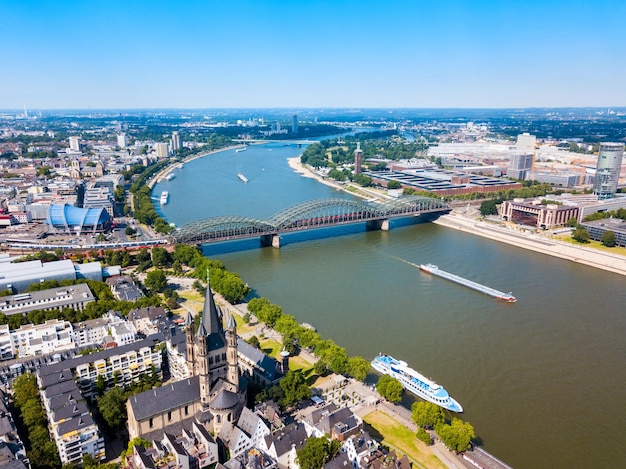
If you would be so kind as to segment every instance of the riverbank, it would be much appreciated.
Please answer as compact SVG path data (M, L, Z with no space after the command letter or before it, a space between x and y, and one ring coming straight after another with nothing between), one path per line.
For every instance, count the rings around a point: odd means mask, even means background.
M183 163L187 163L200 158L213 154L224 151L243 147L245 145L240 144L236 145L233 145L193 155L187 157L181 161L173 161L156 174L147 184L151 190L156 183L161 181L163 177L167 174L177 165Z
M531 234L497 226L491 223L479 220L454 212L448 215L443 215L432 223L509 244L522 248L564 259L622 275L626 275L626 256L619 255L565 242L535 234ZM322 183L340 190L348 191L349 186L340 184L322 177L301 163L300 157L288 158L289 166L304 177L313 178ZM353 194L368 199L368 194L360 193ZM382 198L383 194L377 195Z
M383 191L361 187L351 183L339 183L332 179L323 177L315 172L309 167L301 163L300 156L287 159L289 166L303 177L312 178L330 187L350 193L356 196L367 200L378 199L389 199L390 197Z
M553 239L534 234L524 233L511 229L494 225L494 224L466 217L460 214L452 213L438 218L432 223L462 231L537 252L619 274L626 275L626 257Z

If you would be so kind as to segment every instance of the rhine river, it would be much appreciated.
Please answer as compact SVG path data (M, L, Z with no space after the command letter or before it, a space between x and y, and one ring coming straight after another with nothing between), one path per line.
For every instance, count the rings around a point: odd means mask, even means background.
M205 255L221 260L255 289L253 293L283 307L283 311L315 326L323 337L332 338L352 355L360 355L371 361L378 352L387 352L443 385L466 410L460 417L472 423L485 448L515 468L591 467L598 468L626 467L626 286L624 277L514 247L428 223L393 222L389 232L366 232L363 224L284 236L281 249L260 248L258 239L206 246ZM249 147L246 152L225 151L186 163L183 169L175 169L176 178L155 185L155 198L163 189L170 192L170 203L159 209L168 221L180 225L206 217L222 215L242 215L262 219L299 202L321 198L352 197L308 178L303 178L288 167L286 159L303 151L293 146L267 145ZM488 296L419 271L417 264L431 262L443 269L506 292L511 291L519 301L514 304L501 303ZM246 185L237 178L238 171L250 179Z

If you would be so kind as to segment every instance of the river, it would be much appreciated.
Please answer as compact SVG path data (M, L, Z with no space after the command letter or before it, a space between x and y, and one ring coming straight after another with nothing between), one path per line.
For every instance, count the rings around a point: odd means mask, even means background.
M221 260L254 288L254 295L265 296L301 321L315 325L322 336L331 338L350 352L370 360L379 352L387 352L443 385L466 410L460 417L472 423L485 448L515 468L589 467L625 467L626 390L625 290L624 277L427 223L393 220L390 232L366 231L362 224L283 236L280 249L260 248L258 239L205 246L205 255ZM187 163L184 168L175 170L176 178L156 184L155 194L168 189L171 203L158 209L168 221L180 225L209 216L238 215L263 219L298 202L320 198L353 197L293 172L285 160L303 151L294 146L272 145L249 146L245 153L229 150ZM519 301L514 304L501 303L488 296L419 271L417 265L431 261L443 269L506 292L511 291ZM237 172L245 174L248 184L238 179Z

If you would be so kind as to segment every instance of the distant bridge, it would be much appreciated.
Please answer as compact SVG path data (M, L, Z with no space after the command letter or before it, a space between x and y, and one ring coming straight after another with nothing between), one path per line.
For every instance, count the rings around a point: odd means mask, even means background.
M247 143L283 143L286 145L290 144L305 145L314 144L320 142L317 140L295 139L287 140L289 139L233 139L232 142L242 143L246 144Z
M255 237L259 236L263 246L280 247L280 234L340 225L365 222L370 229L389 230L389 219L403 217L418 216L424 214L440 214L447 213L451 210L449 206L438 199L416 196L406 196L381 203L369 203L344 199L325 199L303 202L279 212L266 220L261 220L239 216L222 216L200 220L181 227L173 231L171 235L177 243L202 244Z

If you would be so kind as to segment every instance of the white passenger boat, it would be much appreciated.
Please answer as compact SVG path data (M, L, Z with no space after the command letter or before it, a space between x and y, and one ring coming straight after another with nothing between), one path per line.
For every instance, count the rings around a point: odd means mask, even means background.
M385 354L379 354L371 363L372 367L379 372L391 376L399 381L403 387L417 396L451 411L459 413L463 412L463 408L457 401L453 399L443 387L409 367L406 362L397 360L390 356Z

